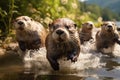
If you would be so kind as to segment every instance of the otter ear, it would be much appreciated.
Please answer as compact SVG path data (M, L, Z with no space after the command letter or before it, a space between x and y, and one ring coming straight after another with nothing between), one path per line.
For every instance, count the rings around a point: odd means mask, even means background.
M77 24L74 24L74 27L77 28Z
M84 26L88 25L88 23L82 23L82 26Z
M31 21L34 21L32 20L34 19L30 18Z
M53 31L53 23L50 23L49 26L49 30L52 31Z
M112 22L112 25L116 26L115 22Z
M49 27L53 26L52 25L52 23L49 23Z
M85 24L82 23L81 25L83 26Z

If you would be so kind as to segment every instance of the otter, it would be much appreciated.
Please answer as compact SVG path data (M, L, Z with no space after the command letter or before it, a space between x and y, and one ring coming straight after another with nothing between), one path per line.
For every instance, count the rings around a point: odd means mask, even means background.
M27 48L28 50L31 49L39 49L40 47L44 47L45 45L45 39L47 35L45 28L38 22L27 16L20 16L16 18L13 25L15 26L16 35L16 39L18 42L19 46L22 51L26 51Z
M50 64L54 70L59 70L59 65L58 60L62 58L63 57L67 58L67 60L71 60L71 62L76 62L78 57L80 53L80 44L79 35L77 30L77 26L71 19L67 18L59 18L55 20L50 24L49 25L49 33L46 39L46 45L47 55L46 55L48 60Z
M79 37L82 45L83 43L84 45L84 42L88 41L94 38L92 36L92 31L94 27L94 26L93 22L89 21L88 21L84 23L83 22L81 29L79 29Z
M114 51L115 43L118 43L119 45L119 35L116 28L116 24L114 22L110 21L105 21L107 22L103 22L103 24L101 26L101 30L96 33L96 42L95 43L97 51L104 53L112 53Z

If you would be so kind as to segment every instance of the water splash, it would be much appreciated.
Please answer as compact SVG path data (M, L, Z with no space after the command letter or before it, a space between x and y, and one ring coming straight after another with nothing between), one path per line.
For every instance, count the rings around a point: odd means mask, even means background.
M74 63L69 60L69 62L67 59L63 58L59 60L60 66L60 71L58 72L64 73L66 72L70 73L78 71L78 72L82 70L92 68L96 68L100 67L101 63L100 65L100 58L101 56L97 54L92 54L95 53L94 46L93 42L92 44L89 42L85 44L81 46L81 52L79 56L78 61ZM26 51L26 54L24 58L25 67L26 71L35 71L39 72L37 71L44 73L48 73L52 71L53 71L47 59L46 58L46 51L45 47L43 47L36 51L34 50L30 50Z

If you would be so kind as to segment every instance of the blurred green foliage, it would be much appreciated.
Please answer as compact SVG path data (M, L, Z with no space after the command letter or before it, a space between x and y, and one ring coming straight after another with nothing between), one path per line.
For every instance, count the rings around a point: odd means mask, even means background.
M11 25L13 15L15 11L13 10L15 9L14 0L1 0L0 5L0 31L1 35L0 33L1 38L6 37L10 32L11 27L12 29L12 23Z
M109 10L104 10L99 7L96 5L90 5L80 2L78 1L80 0L0 0L0 38L5 37L6 37L11 34L14 29L12 23L16 17L23 15L29 16L36 20L40 22L41 22L46 28L51 21L57 18L66 17L67 17L73 20L77 23L78 27L82 27L79 25L84 22L90 20L97 22L101 22L103 16L105 19L106 20L113 19L113 17L116 16L117 19L117 17L114 13L114 16L113 15Z
M100 17L102 17L103 21L112 20L112 21L115 20L120 21L120 19L119 15L120 17L119 13L116 13L112 11L107 8L102 8L95 4L87 4L85 1L84 3L80 3L80 5L83 7L79 8L83 11L81 12L89 12L90 13L90 17L94 19L95 20L96 20Z
M57 18L66 17L70 18L75 21L79 26L80 24L78 23L82 23L81 22L80 18L81 14L79 9L80 5L78 0L26 0L28 1L20 0L15 0L17 1L15 5L21 4L17 10L20 14L21 15L25 15L29 16L42 23L45 27L53 20Z

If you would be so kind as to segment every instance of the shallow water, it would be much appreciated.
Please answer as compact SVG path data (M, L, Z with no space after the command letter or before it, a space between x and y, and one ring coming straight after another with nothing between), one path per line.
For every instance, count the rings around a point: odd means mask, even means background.
M13 57L7 56L7 58L0 58L0 80L120 80L120 45L116 45L114 53L113 51L114 57L110 57L106 55L100 54L102 53L97 53L94 47L94 41L93 43L89 43L89 42L85 44L83 45L85 46L81 46L81 52L78 61L74 63L71 63L71 61L68 61L64 58L60 60L59 59L60 66L60 70L58 71L53 71L46 58L46 49L44 48L42 48L37 51L30 51L32 50L26 51L26 54L22 59L18 56L13 55L11 56Z
M2 57L0 57L0 80L120 80L120 45L116 44L115 49L113 53L114 57L111 57L107 55L104 55L100 53L96 52L95 46L94 45L94 41L92 42L88 42L81 46L81 52L79 56L78 61L74 63L70 63L72 62L65 59L67 58L61 58L63 59L59 60L60 66L60 70L58 71L53 71L53 70L50 65L46 58L46 50L44 47L39 49L38 51L29 50L24 53L25 55L21 57L15 54L9 54ZM95 29L93 36L95 36L95 34L98 29Z

